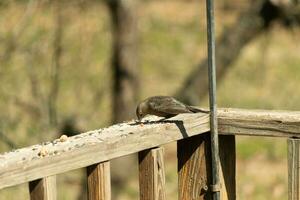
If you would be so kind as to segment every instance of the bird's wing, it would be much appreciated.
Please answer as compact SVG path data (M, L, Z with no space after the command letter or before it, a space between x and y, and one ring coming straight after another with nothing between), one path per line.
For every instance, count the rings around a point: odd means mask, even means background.
M162 112L168 114L173 114L186 113L190 113L191 111L182 103L171 97L159 97L155 98L150 100L152 101L149 101L150 108L158 112Z
M191 112L196 113L200 112L205 113L209 113L210 111L206 109L203 109L192 106L186 106Z

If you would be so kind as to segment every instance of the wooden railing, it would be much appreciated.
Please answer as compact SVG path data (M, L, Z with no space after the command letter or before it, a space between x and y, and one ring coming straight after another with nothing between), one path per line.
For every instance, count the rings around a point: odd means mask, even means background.
M110 172L110 160L122 156L138 152L139 162L139 184L141 200L162 200L167 199L165 191L165 179L163 150L160 146L170 142L177 141L178 174L178 189L179 199L190 200L210 199L210 179L211 175L210 168L210 149L209 118L208 114L199 113L195 114L182 114L170 119L157 121L157 118L151 118L142 124L133 121L121 124L117 124L107 128L91 131L67 138L62 137L53 141L16 150L0 155L0 189L29 181L30 199L47 200L56 199L56 182L55 175L75 169L87 167L88 199L99 199L104 200L111 199ZM299 148L300 126L300 112L227 109L218 109L218 125L220 137L219 142L222 183L221 192L222 199L236 199L235 162L235 135L266 136L284 137L288 138L288 152L289 200L299 199Z

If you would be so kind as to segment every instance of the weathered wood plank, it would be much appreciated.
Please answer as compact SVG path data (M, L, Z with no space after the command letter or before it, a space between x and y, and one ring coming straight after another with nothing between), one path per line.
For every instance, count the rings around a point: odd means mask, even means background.
M207 133L200 135L194 136L177 142L178 171L178 190L179 200L191 200L189 199L198 200L202 200L211 198L209 190L209 186L211 183L211 175L210 168L211 164L210 139L210 135Z
M30 199L33 200L56 200L57 195L56 184L56 176L50 176L48 177L47 177L29 182Z
M6 187L38 179L44 177L65 172L71 170L80 168L147 149L209 131L209 118L208 114L200 113L195 114L182 114L164 121L156 121L160 118L150 117L143 125L135 122L131 122L119 124L106 128L92 131L68 138L67 140L57 140L16 150L11 152L0 155L0 189ZM220 134L228 135L232 134L241 135L254 135L269 136L292 137L300 137L300 112L274 111L259 111L235 109L218 109L219 131Z
M145 149L151 148L180 139L208 131L210 127L208 123L209 119L207 114L198 114L194 115L185 114L175 117L171 120L158 122L156 117L154 121L146 122L142 125L135 122L124 123L115 125L108 128L92 131L68 138L66 141L61 142L57 140L40 145L36 145L0 155L0 188L6 187L26 182L47 176L61 173L75 169L82 168L97 163L105 161L122 156L138 152Z
M300 139L297 139L292 138L288 139L288 200L299 200L300 198L300 176L299 172L300 164Z
M200 135L194 136L187 139L178 141L177 154L178 152L178 182L179 200L206 200L212 198L210 190L211 178L211 160L210 135L207 133ZM235 157L236 159L235 150L235 140L234 136L220 136L219 140L220 158L220 174L221 186L220 195L222 200L236 200L236 182L235 175L236 177Z
M235 136L228 135L220 135L219 138L219 148L220 162L221 166L220 168L221 184L221 188L220 195L222 200L235 200L236 198L236 151L235 140Z
M87 174L88 194L88 199L91 200L110 200L111 198L111 188L110 167L110 163L111 162L108 161L96 164L87 167Z
M165 179L164 160L163 158L164 152L162 147L158 148L150 149L139 152L139 176L140 196L140 200L166 200Z
M236 135L263 136L288 137L300 137L300 112L296 111L288 112L290 111L256 110L231 109L218 109L218 122L219 134L229 135L227 134Z

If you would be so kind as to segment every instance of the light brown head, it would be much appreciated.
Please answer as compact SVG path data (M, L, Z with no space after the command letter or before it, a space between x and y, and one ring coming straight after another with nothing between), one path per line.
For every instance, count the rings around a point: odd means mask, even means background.
M137 106L136 110L136 114L139 121L148 114L148 106L147 102L144 101L142 102Z

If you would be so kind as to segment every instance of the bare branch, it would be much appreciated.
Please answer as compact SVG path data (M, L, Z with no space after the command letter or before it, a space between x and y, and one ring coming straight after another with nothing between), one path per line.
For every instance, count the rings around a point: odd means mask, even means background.
M61 66L62 42L63 23L62 20L62 13L61 9L62 5L60 0L56 0L55 2L54 0L54 5L56 21L56 25L54 34L53 45L53 58L51 67L50 72L50 80L51 82L50 89L48 97L48 110L49 122L51 126L56 126L57 124L57 114L56 103L58 95L59 89L59 75Z
M221 81L234 61L238 58L244 47L256 38L263 32L264 32L270 28L274 21L278 21L284 24L289 24L291 18L295 21L298 18L300 23L300 9L290 4L287 10L285 6L272 4L272 2L268 0L255 0L250 6L247 11L241 14L233 25L226 29L217 41L216 46L217 77L219 82ZM198 65L186 79L181 88L176 92L175 96L182 101L188 104L193 105L198 104L199 100L203 98L207 95L208 88L207 71L207 58Z

